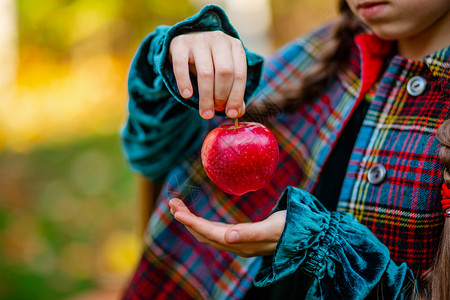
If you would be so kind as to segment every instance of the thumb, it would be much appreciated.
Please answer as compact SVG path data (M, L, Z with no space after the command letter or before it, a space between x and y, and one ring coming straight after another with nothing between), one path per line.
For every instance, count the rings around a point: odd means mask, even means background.
M255 222L257 223L252 223L238 224L233 226L225 232L225 236L224 237L226 242L231 244L236 243L254 242L263 241L266 239L266 230L264 226L263 222Z
M286 215L286 211L278 211L273 214L266 219L262 221L253 223L243 223L237 224L229 228L225 233L224 239L227 243L231 244L235 243L256 242L277 242L282 234L284 228Z

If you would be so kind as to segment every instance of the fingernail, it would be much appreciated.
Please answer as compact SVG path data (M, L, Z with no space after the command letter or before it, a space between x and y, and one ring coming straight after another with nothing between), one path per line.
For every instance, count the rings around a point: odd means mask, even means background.
M181 200L176 198L172 199L171 198L170 203L172 203L174 205L179 205L181 202Z
M235 109L229 109L227 112L228 117L232 118L236 118L238 114L238 111Z
M191 95L191 93L189 89L184 89L182 92L182 96L185 98L189 98Z
M207 111L203 112L202 116L204 117L202 118L208 119L212 118L214 114L212 110L205 110Z
M237 231L232 231L228 234L228 238L227 239L229 243L233 243L238 241L239 237L239 235Z

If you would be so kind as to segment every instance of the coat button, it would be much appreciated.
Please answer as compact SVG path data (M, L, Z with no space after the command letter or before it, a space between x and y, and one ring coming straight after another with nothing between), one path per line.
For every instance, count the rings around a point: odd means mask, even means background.
M376 185L380 184L385 180L387 172L384 166L380 164L376 164L369 169L368 175L368 179L371 184Z
M423 93L426 87L427 81L426 83L426 79L420 76L414 76L408 81L407 85L407 89L408 93L412 96L417 96Z

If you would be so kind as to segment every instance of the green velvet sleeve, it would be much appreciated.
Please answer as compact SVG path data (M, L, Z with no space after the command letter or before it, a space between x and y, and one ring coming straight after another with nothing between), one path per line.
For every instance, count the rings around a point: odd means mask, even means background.
M121 131L121 139L123 151L130 166L135 170L154 180L159 180L185 157L193 152L201 146L202 138L206 132L208 122L199 117L198 110L198 104L199 100L195 77L191 77L194 88L194 95L189 99L185 99L179 94L172 68L168 58L170 42L176 36L190 32L220 30L233 37L240 38L230 23L225 13L219 6L211 5L205 7L197 14L171 27L167 26L160 26L153 32L146 37L139 47L132 62L129 73L128 82L129 99L128 104L128 117ZM246 50L247 62L247 83L244 100L247 102L259 84L263 62L263 58Z
M414 286L415 281L412 273L403 262L399 267L390 258L389 250L371 233L369 229L358 222L351 214L339 212L328 212L315 197L303 190L289 186L281 197L274 211L286 210L287 214L285 228L273 256L264 257L261 268L255 279L255 286L265 286L293 273L299 269L315 279L308 293L308 299L365 299L372 296L378 299L410 299Z

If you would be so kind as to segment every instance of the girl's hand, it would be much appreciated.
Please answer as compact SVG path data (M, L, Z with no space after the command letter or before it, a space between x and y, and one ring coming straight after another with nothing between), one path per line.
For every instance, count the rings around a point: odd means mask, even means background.
M220 111L226 109L227 116L231 118L241 117L245 113L244 95L247 78L247 67L245 51L242 44L239 40L227 35L220 31L213 31L209 32L199 32L186 34L175 37L171 42L169 50L175 76L180 94L187 99L191 97L193 93L192 83L189 76L190 71L197 75L199 98L199 105L200 115L205 119L209 119L214 116L215 110Z
M185 226L197 240L213 247L217 249L231 252L243 257L264 256L273 254L284 228L286 215L286 210L275 212L263 221L251 223L228 224L217 222L212 222L200 217L195 216L180 199L175 198L170 200L169 204L171 212L177 220Z

